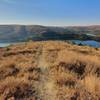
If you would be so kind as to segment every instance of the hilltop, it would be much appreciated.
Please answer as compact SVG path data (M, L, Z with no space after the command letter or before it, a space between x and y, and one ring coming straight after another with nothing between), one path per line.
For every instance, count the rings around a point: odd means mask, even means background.
M70 44L66 42L58 41L45 41L41 42L28 42L14 45L3 48L0 49L0 100L100 100L100 48L94 48L86 46L79 46Z
M74 27L76 26L70 27L52 27L48 26L32 25L0 25L0 42L20 42L25 41L23 42L30 40L36 40L34 41L39 40L72 40L76 39L83 40L93 40L100 41L100 28L99 24L98 26L80 26ZM94 36L94 37L92 36L93 34ZM90 35L87 35L88 34Z

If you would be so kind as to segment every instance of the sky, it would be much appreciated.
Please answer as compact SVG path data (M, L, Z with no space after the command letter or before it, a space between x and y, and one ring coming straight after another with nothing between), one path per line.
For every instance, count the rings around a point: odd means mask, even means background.
M91 25L100 25L100 0L0 0L0 24L14 24L31 25L37 25L54 26L68 26Z

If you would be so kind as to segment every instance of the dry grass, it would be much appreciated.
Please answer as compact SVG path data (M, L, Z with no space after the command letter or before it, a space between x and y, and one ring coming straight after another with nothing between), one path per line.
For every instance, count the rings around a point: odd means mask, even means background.
M14 46L7 47L0 50L0 100L100 100L100 48L96 49L91 47L86 46L82 47L74 45L69 44L65 42L57 41L48 41L46 42L30 42L22 44L18 44Z
M99 95L100 93L100 78L98 78L94 75L87 75L81 82L81 83L88 91L92 93L97 94Z
M17 100L22 99L23 100L23 98L28 98L33 96L35 99L34 93L35 95L35 92L34 87L33 89L31 83L27 80L23 78L21 79L22 78L17 79L17 77L15 80L15 77L9 77L7 78L3 81L0 82L0 89L1 99L0 100L7 100L5 99L9 100L8 99L13 97L15 99L16 97Z

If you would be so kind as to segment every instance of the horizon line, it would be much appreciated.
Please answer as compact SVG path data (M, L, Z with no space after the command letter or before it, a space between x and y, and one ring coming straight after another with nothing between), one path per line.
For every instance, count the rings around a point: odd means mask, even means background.
M39 26L52 27L83 27L96 26L100 26L100 24L96 24L84 25L49 25L37 24L0 24L0 27L2 25L6 26L4 25L8 25L11 26L9 25L22 26Z

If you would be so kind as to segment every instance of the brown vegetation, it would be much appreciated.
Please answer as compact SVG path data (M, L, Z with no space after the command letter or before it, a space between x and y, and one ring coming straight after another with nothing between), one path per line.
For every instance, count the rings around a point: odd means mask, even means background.
M0 52L0 100L100 100L100 48L96 49L91 47L85 46L78 46L69 44L65 42L57 41L49 41L47 42L30 42L21 44L17 44L13 46L10 46L6 48L3 48Z

